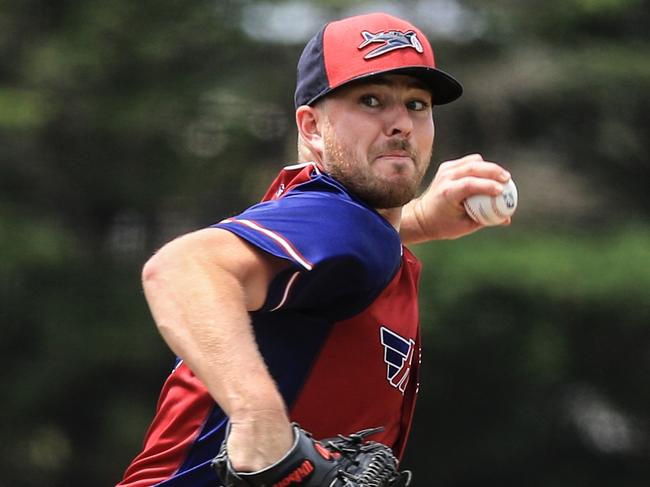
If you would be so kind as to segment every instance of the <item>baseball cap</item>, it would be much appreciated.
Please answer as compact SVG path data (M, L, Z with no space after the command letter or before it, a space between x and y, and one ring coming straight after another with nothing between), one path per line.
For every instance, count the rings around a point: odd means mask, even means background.
M409 22L384 13L374 13L351 17L328 23L307 43L298 62L296 91L294 96L295 106L311 105L332 91L352 81L387 73L409 74L422 80L431 90L434 104L439 105L451 102L462 95L462 85L450 75L436 68L433 50L424 34Z

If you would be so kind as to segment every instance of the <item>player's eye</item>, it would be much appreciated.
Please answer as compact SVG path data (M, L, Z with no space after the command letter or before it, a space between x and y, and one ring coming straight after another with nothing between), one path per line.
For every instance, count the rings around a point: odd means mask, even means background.
M415 99L408 102L407 106L409 110L418 111L422 111L426 110L430 107L429 103L423 100L417 99Z
M360 98L360 103L368 107L376 107L380 106L380 102L378 98L374 95L366 94L367 95L362 95Z

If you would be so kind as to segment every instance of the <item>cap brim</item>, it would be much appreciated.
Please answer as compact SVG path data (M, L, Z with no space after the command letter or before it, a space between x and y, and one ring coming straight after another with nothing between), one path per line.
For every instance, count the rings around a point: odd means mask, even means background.
M449 103L459 98L463 92L463 87L456 79L447 73L439 69L422 66L407 67L373 72L352 79L340 85L324 91L306 104L311 104L326 95L332 92L351 83L358 82L368 78L390 73L395 74L407 74L419 78L430 88L432 95L432 101L433 105L441 105Z
M356 82L360 82L366 79L387 74L405 74L416 77L423 81L429 88L432 94L432 101L433 105L440 105L449 103L459 98L463 92L463 87L455 78L440 69L423 66L412 66L408 67L396 68L380 71L376 71L353 78L337 86L327 88L303 104L308 105L312 105L327 95L341 88Z
M421 67L407 67L389 71L395 73L409 74L421 79L430 87L432 94L432 100L434 105L440 105L449 103L459 98L463 92L463 87L456 79L447 73L437 68Z

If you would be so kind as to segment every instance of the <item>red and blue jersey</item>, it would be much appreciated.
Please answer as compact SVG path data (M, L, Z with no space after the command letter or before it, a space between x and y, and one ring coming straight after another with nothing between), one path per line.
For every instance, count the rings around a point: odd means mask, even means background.
M287 260L290 265L276 276L271 284L263 308L251 313L252 325L260 351L286 402L291 418L317 438L325 438L378 426L385 430L371 438L392 447L396 454L401 457L409 431L417 389L417 368L419 361L419 326L417 293L420 265L416 258L401 244L398 233L380 214L353 196L339 183L313 164L285 167L261 201L235 217L224 220L214 226L231 232L265 252ZM155 417L146 436L143 450L130 465L118 487L205 487L218 485L219 480L210 465L223 439L227 418L203 385L180 360L162 389Z

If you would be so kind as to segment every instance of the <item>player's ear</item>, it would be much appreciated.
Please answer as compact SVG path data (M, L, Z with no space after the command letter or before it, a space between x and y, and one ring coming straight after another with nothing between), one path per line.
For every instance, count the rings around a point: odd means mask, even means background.
M296 111L296 122L299 134L299 137L304 149L311 154L311 158L316 162L322 162L322 158L324 147L323 135L321 130L323 113L316 107L302 105Z

